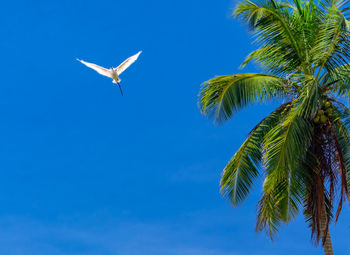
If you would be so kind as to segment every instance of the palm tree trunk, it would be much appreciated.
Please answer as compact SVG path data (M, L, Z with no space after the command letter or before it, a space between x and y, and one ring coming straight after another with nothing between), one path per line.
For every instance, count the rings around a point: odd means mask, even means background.
M321 239L323 243L323 246L325 255L332 255L334 254L333 251L330 234L329 229L329 223L327 218L326 209L324 205L324 209L322 214L320 226L321 228ZM326 235L325 239L324 241L324 235Z

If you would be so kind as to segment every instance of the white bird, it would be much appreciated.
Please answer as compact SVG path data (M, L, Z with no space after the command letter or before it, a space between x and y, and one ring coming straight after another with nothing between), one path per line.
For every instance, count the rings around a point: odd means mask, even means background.
M84 60L76 59L88 67L98 72L99 74L112 78L114 83L118 84L122 97L123 93L120 84L121 80L118 76L127 69L131 64L135 62L141 53L143 51L139 51L138 53L130 57L120 64L118 67L114 68L112 67L109 69L99 66L95 64L83 61Z

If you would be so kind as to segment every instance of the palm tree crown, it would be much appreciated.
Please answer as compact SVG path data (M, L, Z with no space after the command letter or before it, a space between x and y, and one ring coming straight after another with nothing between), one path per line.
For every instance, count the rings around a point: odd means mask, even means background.
M301 209L312 229L312 235L317 242L322 238L324 247L329 236L328 225L331 220L337 220L344 201L349 200L350 178L350 143L349 139L350 111L344 104L350 97L350 50L349 29L350 23L347 19L348 0L320 0L316 2L299 0L288 1L268 0L246 0L240 2L234 10L234 15L247 23L256 37L258 49L249 54L242 66L253 60L261 64L267 74L252 73L218 76L204 83L199 94L200 107L203 114L220 122L230 119L234 113L250 104L274 100L282 104L252 129L247 138L224 169L221 181L221 191L235 206L244 201L257 177L263 176L264 180L262 196L258 204L257 230L266 230L271 237L275 234L280 224L292 220Z

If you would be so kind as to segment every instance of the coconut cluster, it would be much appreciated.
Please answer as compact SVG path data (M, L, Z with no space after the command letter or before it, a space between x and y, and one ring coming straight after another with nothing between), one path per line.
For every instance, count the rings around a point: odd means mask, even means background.
M327 101L322 101L322 108L318 111L317 115L313 120L315 124L325 124L328 120L330 116L332 111L331 107L331 103Z

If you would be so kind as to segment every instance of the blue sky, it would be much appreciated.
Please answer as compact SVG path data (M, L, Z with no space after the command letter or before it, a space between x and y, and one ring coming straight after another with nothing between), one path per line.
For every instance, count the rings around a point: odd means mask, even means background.
M4 1L0 10L1 39L0 43L1 69L0 98L0 163L2 168L0 182L0 253L8 255L96 255L179 254L183 255L304 254L323 254L321 249L311 246L309 232L302 217L282 229L277 239L273 244L262 234L254 233L256 204L261 186L257 184L254 192L242 207L234 208L219 195L219 180L222 169L257 121L274 108L270 104L244 110L223 126L217 126L200 115L196 102L200 84L215 75L239 72L238 67L245 55L254 48L249 34L244 26L229 16L236 1L171 0L127 1L114 0ZM79 58L109 67L140 50L144 50L138 61L121 76L125 96L121 97L118 89L110 80L98 75L75 60ZM331 227L336 255L349 254L350 215L347 205L336 228ZM249 66L245 71L258 72L258 66Z

